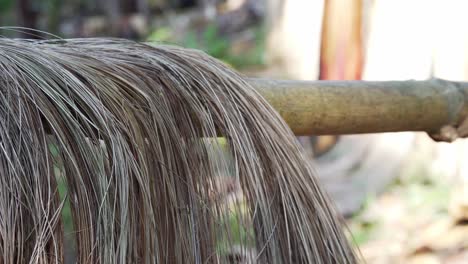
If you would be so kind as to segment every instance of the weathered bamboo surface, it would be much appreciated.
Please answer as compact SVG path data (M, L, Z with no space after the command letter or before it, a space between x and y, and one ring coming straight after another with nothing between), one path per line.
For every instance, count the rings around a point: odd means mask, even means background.
M439 79L435 79L424 81L390 81L380 82L358 81L296 81L257 79L248 80L282 116L296 135L347 134L407 131L425 131L433 135L436 140L452 141L457 138L468 136L468 83L447 81Z

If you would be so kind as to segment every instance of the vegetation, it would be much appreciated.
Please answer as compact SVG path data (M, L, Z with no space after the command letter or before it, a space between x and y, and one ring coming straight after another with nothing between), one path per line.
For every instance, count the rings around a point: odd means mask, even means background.
M209 55L218 59L219 59L237 69L241 69L264 64L264 56L265 34L263 27L256 27L254 30L255 37L253 43L253 47L240 54L236 54L232 52L233 43L227 37L220 34L218 29L214 24L210 24L199 32L196 30L191 30L179 38L177 34L167 27L160 28L152 32L148 38L148 40L152 42L176 44L188 48L196 49L205 51Z
M389 186L384 195L378 197L370 196L361 211L352 217L349 222L349 226L355 243L360 247L367 244L371 244L384 237L389 236L386 232L399 232L411 232L404 229L411 229L413 225L404 226L400 223L395 224L391 218L397 218L403 223L416 223L420 222L425 223L448 217L447 205L450 198L450 187L447 182L430 173L426 168L415 163L405 169L399 177ZM402 215L394 216L395 211Z
M0 14L1 14L11 9L13 5L13 0L0 0Z

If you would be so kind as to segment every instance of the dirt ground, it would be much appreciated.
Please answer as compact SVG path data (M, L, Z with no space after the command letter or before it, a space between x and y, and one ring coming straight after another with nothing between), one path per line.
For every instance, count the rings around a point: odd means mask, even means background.
M456 221L448 211L451 200L453 187L439 182L432 182L417 181L397 183L389 188L384 194L375 199L370 199L365 209L349 221L349 227L354 237L355 243L359 245L362 256L366 263L373 264L401 263L422 264L455 264L468 263L468 221Z

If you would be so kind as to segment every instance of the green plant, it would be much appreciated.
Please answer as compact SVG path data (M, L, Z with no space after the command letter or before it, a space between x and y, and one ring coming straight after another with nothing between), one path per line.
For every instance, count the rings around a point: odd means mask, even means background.
M351 221L349 226L350 230L349 229L350 233L348 233L349 239L359 246L364 244L372 240L375 236L375 234L378 229L380 225L378 219L367 219L364 217L365 213L369 208L370 206L376 199L375 195L368 195L366 198L361 210L352 216Z
M242 245L245 247L250 248L255 246L255 233L253 227L249 224L247 224L249 217L247 210L248 204L242 203L235 206L238 208L233 210L229 213L220 217L219 222L221 230L220 231L222 235L220 239L217 244L217 251L222 255L229 254L231 247L238 245Z
M67 233L72 232L73 228L73 223L72 218L69 198L67 197L66 180L63 176L63 168L62 163L58 162L59 158L59 150L56 144L52 143L49 143L48 147L51 155L54 160L54 173L57 180L57 186L59 194L61 200L65 200L63 205L61 214L64 228L66 234Z
M255 29L255 39L253 47L242 54L232 54L232 44L226 37L221 35L215 24L210 24L200 32L193 30L189 31L186 35L178 39L169 27L162 27L152 32L148 38L148 40L152 42L173 43L188 48L202 50L212 57L219 59L237 69L243 68L256 65L262 65L264 62L263 58L264 48L264 40L265 36L263 28L259 27Z
M153 42L170 42L173 38L173 32L167 27L161 27L152 32L148 38L147 37L148 41Z
M12 6L14 2L13 0L0 0L0 13L3 13L9 10Z

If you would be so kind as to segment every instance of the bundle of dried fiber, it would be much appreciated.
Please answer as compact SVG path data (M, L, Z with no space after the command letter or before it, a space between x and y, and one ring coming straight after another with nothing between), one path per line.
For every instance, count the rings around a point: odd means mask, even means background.
M330 202L317 183L313 170L303 156L291 131L274 110L242 77L216 60L198 51L166 46L156 46L114 39L26 40L0 39L0 263L61 263L63 259L63 228L61 224L62 199L57 188L57 178L64 176L72 214L78 263L211 263L226 262L225 253L234 248L242 250L255 249L253 263L357 263L356 258ZM213 198L214 183L220 173L239 179L245 202L229 203ZM51 137L59 154L52 155L48 147ZM60 176L54 175L54 166L61 171ZM230 156L222 155L222 144ZM232 159L234 165L229 167L226 159Z

